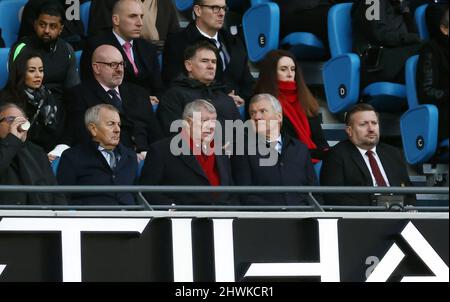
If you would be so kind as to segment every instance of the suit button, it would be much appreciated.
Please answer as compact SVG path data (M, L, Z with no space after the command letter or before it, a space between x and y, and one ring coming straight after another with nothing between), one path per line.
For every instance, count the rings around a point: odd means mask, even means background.
M283 167L284 165L283 161L282 163L281 161L280 166Z

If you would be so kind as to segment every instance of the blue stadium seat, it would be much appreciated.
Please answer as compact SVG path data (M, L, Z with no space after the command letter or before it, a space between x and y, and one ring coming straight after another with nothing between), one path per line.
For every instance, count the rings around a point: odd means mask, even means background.
M285 48L289 49L298 59L309 59L313 60L323 58L326 52L323 43L316 36L311 33L303 32L298 32L292 33L285 37L280 42L280 12L278 4L267 1L252 1L252 7L244 14L243 21L243 27L245 40L250 61L257 62L263 59L268 52L279 48L280 44Z
M18 34L20 26L20 20L22 8L26 4L27 0L4 0L0 2L0 10L1 14L0 23L0 27L2 30L2 36L7 47L11 47L18 39Z
M8 78L8 64L9 48L0 48L0 90L3 89L6 85Z
M193 4L193 0L175 0L174 2L175 6L178 11L185 11L192 8Z
M145 162L146 161L142 160L138 162L137 172L136 174L138 178L141 176L142 170Z
M429 34L426 21L426 9L428 6L428 4L424 4L416 8L415 13L415 20L420 38L423 40L428 40L429 38Z
M419 55L416 55L411 57L407 60L405 67L405 76L406 90L409 110L410 109L414 108L420 105L419 104L417 93L417 84L416 82L417 66L419 58Z
M75 55L77 64L77 70L80 71L80 61L82 53L82 50L78 50L80 51L75 51Z
M160 104L155 104L153 105L152 106L154 114L155 112L156 114L156 112L158 108L158 105Z
M88 1L80 5L80 18L84 26L84 30L85 36L88 36L88 32L89 20L90 13L91 1Z
M51 162L51 167L54 175L57 176L57 173L60 161L60 157L57 157L56 159Z
M438 125L439 119L438 108L434 105L429 104L423 105L419 104L417 93L417 85L416 81L417 67L419 56L417 55L408 59L405 69L405 77L409 110L402 115L400 122L401 133L405 156L409 164L419 164L427 162L436 154L437 148L446 148L447 152L439 155L439 160L443 162L448 161L448 138L442 142L438 142Z
M426 162L432 158L435 154L437 149L438 113L437 107L433 105L421 105L409 110L403 114L400 120L400 126L404 151L407 162L413 165Z
M320 161L315 164L314 163L314 168L316 175L318 183L319 185L320 183L320 175L323 162L324 161Z
M387 112L398 112L406 109L406 92L405 85L387 82L383 82L373 83L366 87L360 87L360 56L352 51L352 28L351 13L352 3L344 3L332 6L329 12L328 19L328 29L331 58L325 65L323 71L324 86L329 110L333 113L337 113L344 112L357 103L361 99L372 105L380 111Z

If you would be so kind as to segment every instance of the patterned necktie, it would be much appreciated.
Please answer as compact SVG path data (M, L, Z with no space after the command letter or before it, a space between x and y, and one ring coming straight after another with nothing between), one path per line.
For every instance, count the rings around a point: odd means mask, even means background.
M369 163L371 167L372 171L373 174L377 184L377 186L387 186L387 185L383 177L380 169L374 156L372 151L368 150L370 151L365 152L369 159Z
M115 107L121 112L122 110L122 102L120 98L118 96L116 90L112 89L108 91L108 93L111 97L111 104Z
M135 75L138 75L139 72L134 60L133 61L132 50L132 46L130 42L125 42L125 44L123 46L125 52L129 61L131 62L134 72Z
M105 148L104 152L108 153L110 157L109 164L112 170L114 170L116 167L117 163L117 159L115 155L114 151L110 150L106 150Z

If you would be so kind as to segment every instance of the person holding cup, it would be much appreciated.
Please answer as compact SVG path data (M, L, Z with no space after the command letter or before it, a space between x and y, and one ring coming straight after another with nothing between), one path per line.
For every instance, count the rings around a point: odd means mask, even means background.
M30 127L30 123L24 111L17 104L3 102L3 104L0 99L0 185L58 185L52 171L46 154L42 148L27 140ZM64 194L40 193L30 193L22 191L18 192L2 192L0 195L0 205L48 205L65 204L66 200Z

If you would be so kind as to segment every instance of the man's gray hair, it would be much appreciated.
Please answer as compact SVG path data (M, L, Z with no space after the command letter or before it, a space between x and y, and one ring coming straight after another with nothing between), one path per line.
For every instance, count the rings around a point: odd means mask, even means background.
M185 107L183 112L182 117L185 121L188 118L192 118L194 113L195 112L199 112L202 108L206 109L209 113L217 113L215 108L213 104L212 104L206 100L202 99L197 99L192 102L188 103Z
M88 108L85 114L85 125L87 129L88 129L89 124L93 124L98 125L100 121L99 116L101 109L103 109L113 111L119 113L118 109L112 105L108 104L101 104Z
M276 113L283 113L282 107L280 103L277 98L270 94L258 94L254 96L253 96L251 100L249 105L256 103L263 99L264 99L268 100L271 104L272 107Z

